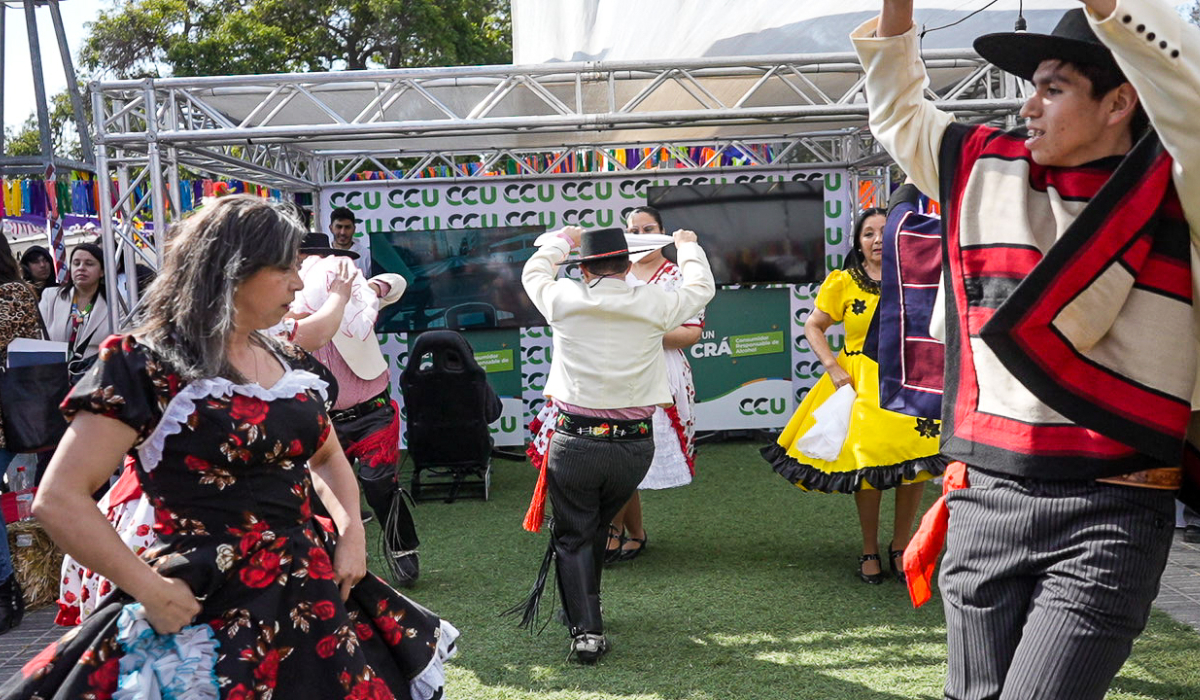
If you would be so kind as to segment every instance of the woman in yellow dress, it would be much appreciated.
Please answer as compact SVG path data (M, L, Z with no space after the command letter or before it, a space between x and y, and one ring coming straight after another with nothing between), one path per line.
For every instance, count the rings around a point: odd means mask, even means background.
M832 272L821 286L814 309L805 323L805 338L826 370L791 418L775 445L764 448L761 452L779 474L801 489L830 493L854 493L863 540L858 575L866 583L878 584L883 581L878 539L880 506L883 490L895 488L896 500L892 539L888 549L890 569L902 579L902 554L909 541L924 486L923 482L943 472L946 462L939 454L939 421L884 410L879 406L878 363L864 352L864 345L880 296L883 233L887 210L872 208L861 213L854 231L854 246L844 269ZM813 414L839 387L850 384L857 394L853 404L847 438L835 462L810 458L798 450L795 442L815 424ZM831 325L843 322L845 338L843 351L835 356L825 335Z

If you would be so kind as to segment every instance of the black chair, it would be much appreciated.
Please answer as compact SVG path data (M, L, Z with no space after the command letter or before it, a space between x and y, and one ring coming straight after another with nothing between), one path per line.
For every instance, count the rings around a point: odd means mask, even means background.
M399 378L407 415L407 448L414 465L410 492L414 499L427 500L444 496L448 503L456 499L464 488L480 493L485 500L490 496L490 455L493 442L488 426L500 416L502 409L500 400L487 381L485 371L476 363L471 347L458 332L426 331L418 336L409 356L409 362Z

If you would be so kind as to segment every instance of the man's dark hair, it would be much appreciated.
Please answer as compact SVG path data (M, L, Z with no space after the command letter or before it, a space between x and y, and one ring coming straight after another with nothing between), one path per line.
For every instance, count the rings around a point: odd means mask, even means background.
M624 274L627 270L630 263L630 259L628 255L618 255L611 257L585 261L581 263L582 268L594 276L600 276Z
M1089 80L1091 85L1091 97L1095 100L1099 100L1114 89L1129 81L1122 71L1115 64L1111 65L1066 61L1059 62L1063 66L1068 66L1074 69ZM1150 125L1149 120L1139 99L1130 123L1134 143L1143 135Z
M343 206L333 209L330 215L330 223L341 220L347 220L354 221L355 217L352 211L348 208Z

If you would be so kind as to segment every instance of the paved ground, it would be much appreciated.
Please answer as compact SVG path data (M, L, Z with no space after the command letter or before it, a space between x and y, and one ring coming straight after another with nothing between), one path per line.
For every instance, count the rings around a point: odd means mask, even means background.
M1189 625L1200 631L1200 544L1188 543L1182 541L1182 530L1177 530L1168 565L1163 576L1160 594L1154 605L1179 621ZM6 680L47 644L61 634L62 629L53 624L55 613L54 608L45 608L26 615L24 622L20 627L0 636L0 681Z

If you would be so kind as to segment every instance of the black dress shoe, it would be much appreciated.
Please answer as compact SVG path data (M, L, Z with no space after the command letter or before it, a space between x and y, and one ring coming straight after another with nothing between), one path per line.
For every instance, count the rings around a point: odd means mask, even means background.
M879 562L880 558L879 554L867 554L859 556L859 564L858 575L864 583L873 584L880 584L884 581L882 572L871 574L865 573L862 568L865 563L869 561L874 561Z
M0 635L5 633L21 624L24 612L24 604L21 590L15 574L11 574L4 583L0 584Z
M610 646L604 634L582 633L573 637L571 645L571 651L576 657L580 663L587 665L593 665L609 650Z
M396 585L401 587L408 588L412 587L418 579L419 573L419 559L417 550L409 550L389 554L389 567Z
M894 576L902 583L906 582L903 564L904 549L898 550L892 549L892 545L890 542L888 547L889 561L889 567Z

